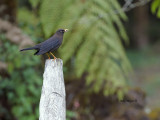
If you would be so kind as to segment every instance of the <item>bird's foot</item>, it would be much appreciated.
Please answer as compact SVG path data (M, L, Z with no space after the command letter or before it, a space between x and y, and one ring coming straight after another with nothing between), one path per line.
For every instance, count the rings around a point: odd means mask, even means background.
M54 60L58 59L53 55L54 54L50 52L50 53L53 57L54 59L52 60Z
M50 59L53 61L57 59L55 56L54 59Z

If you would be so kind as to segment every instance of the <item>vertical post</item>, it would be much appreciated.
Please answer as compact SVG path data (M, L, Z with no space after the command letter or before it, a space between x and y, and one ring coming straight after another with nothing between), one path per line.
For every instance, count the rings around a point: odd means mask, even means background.
M66 115L65 98L65 88L63 74L63 62L61 59L58 59L54 60L46 60L45 66L45 70L43 76L43 83L41 95L40 102L39 111L40 115L39 120L66 120Z

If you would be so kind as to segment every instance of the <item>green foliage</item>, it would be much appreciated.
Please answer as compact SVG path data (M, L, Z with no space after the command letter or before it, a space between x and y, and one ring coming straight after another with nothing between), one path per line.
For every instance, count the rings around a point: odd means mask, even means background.
M20 120L34 120L38 119L38 107L34 107L39 105L39 100L42 81L38 68L36 66L40 64L40 60L39 57L36 57L32 55L30 55L34 53L24 54L26 53L21 54L17 45L12 44L10 41L5 38L4 34L0 34L0 39L3 41L0 41L4 44L0 46L0 52L1 58L0 56L0 61L4 62L8 65L7 70L6 69L8 75L6 77L5 75L0 77L0 86L1 92L0 97L2 94L2 96L6 94L7 99L12 109L11 110L15 117Z
M19 8L17 12L17 18L20 28L23 29L23 32L27 33L36 43L41 42L43 37L42 36L42 32L39 19L38 16L36 16L34 12L29 10L28 9L23 7L24 8Z
M20 8L17 12L17 16L18 14L17 19L18 17L18 22L22 23L20 22L22 22L26 24L30 24L35 25L38 23L38 18L34 15L32 11L30 11L26 8Z
M152 2L151 9L152 13L157 15L158 18L160 18L160 0L155 0Z
M66 112L66 120L72 120L72 118L76 117L76 113L72 111L68 110Z
M40 17L44 33L46 37L50 36L59 28L68 28L69 32L65 34L65 39L64 39L62 47L59 52L63 59L64 63L67 63L72 58L75 62L75 72L78 77L81 77L84 73L88 73L87 79L86 81L87 85L93 84L91 91L99 92L104 87L104 94L108 95L109 94L114 94L117 89L119 90L118 94L119 98L122 98L126 84L125 78L130 70L130 65L124 51L120 38L124 39L126 43L128 43L128 39L124 28L121 19L126 20L127 18L125 14L122 10L117 0L89 0L85 1L75 0L42 0L40 11ZM119 14L116 14L115 11L119 11Z
M35 8L36 8L40 2L40 0L29 0L29 1L34 9Z

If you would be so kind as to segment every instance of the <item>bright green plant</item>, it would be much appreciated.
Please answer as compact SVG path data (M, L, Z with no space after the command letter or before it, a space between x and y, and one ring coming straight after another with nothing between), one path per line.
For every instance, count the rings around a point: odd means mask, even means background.
M59 28L67 28L71 31L65 34L65 38L62 47L59 51L63 59L64 63L67 63L69 60L74 59L75 72L78 77L81 77L84 73L88 73L86 80L87 85L94 83L91 90L98 92L103 86L104 92L107 95L112 94L118 89L118 93L119 98L121 98L124 91L124 89L119 89L117 88L126 88L126 83L125 78L130 70L130 65L126 56L121 41L121 37L128 44L128 39L124 28L121 20L128 20L125 14L122 10L117 0L60 0L62 1L56 0L42 0L40 10L40 17L44 33L46 37L50 36ZM116 11L119 11L117 15Z
M157 15L158 18L160 18L160 0L155 0L152 2L151 9L152 13Z
M76 113L72 111L68 110L66 112L66 120L73 120L71 119L76 117Z

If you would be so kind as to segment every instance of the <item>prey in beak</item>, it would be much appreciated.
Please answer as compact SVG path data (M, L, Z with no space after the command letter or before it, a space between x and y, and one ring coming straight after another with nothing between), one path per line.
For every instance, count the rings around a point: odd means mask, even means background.
M64 29L65 32L69 31L67 30L69 29Z

